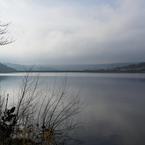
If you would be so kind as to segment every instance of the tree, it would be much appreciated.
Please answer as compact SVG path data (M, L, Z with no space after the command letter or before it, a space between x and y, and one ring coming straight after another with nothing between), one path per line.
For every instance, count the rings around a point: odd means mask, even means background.
M8 33L8 29L9 23L5 24L4 24L0 22L0 46L7 45L7 44L12 43L12 42L7 35Z

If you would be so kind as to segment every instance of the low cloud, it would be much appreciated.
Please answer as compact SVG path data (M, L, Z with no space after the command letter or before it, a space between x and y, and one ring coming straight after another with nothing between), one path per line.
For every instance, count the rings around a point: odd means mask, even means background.
M96 0L95 2L90 0L80 1L71 1L55 3L52 0L44 1L21 0L23 1L14 0L10 1L6 0L0 0L0 18L4 21L10 21L11 23L9 30L10 34L16 41L12 44L0 48L0 61L8 61L16 63L35 64L35 63L44 64L55 64L93 63L101 63L124 62L144 61L145 47L145 19L144 21L145 13L145 4L144 0L123 0L111 1L111 3L103 2Z

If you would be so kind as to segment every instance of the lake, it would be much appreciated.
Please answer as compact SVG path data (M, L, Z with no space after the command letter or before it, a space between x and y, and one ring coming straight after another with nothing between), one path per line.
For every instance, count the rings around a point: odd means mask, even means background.
M78 131L78 136L83 145L145 145L145 74L117 74L109 73L111 74L103 73L40 73L39 75L40 85L42 88L47 87L56 89L63 86L64 82L67 82L66 88L72 93L79 93L82 103L81 112L79 115L79 119L82 123L82 127ZM19 73L17 74L0 74L0 83L2 90L10 94L14 98L17 91L21 83L24 74ZM33 77L37 76L33 73Z

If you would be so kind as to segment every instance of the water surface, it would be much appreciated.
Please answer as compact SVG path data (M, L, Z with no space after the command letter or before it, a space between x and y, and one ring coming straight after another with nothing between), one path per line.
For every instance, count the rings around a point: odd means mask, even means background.
M78 131L78 137L82 140L84 145L145 145L145 74L111 74L103 73L105 74L97 73L41 73L39 78L41 87L47 87L56 89L62 86L67 79L67 89L72 93L79 92L79 95L82 101L83 106L81 112L79 116L79 120L83 123L83 127ZM0 74L0 80L1 88L15 97L15 94L20 86L22 79L25 74L21 73L17 74ZM33 77L37 76L39 74L33 74Z

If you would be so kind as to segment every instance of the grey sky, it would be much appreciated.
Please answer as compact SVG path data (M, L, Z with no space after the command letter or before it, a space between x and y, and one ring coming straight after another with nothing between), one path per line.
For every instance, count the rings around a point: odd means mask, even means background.
M30 64L55 64L98 63L132 62L139 61L145 61L145 0L10 0L0 0L0 20L4 22L11 22L9 29L9 35L16 40L14 43L6 46L0 47L0 62L8 62Z

